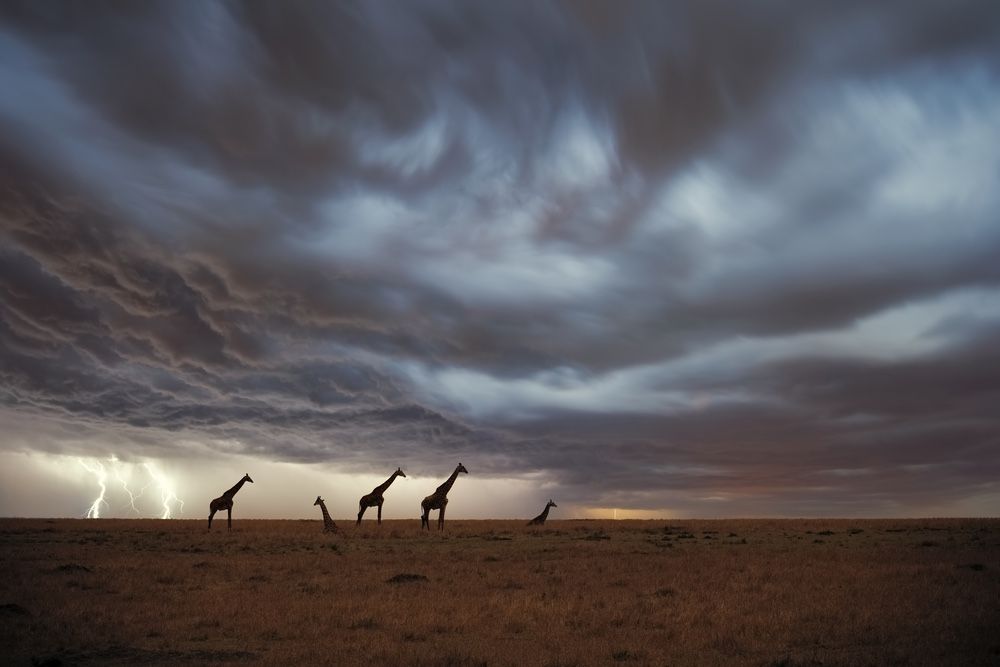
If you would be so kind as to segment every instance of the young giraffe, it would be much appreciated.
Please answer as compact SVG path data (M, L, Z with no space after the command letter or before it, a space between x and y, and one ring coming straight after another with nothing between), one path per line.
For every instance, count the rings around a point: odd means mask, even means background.
M448 502L447 494L453 485L459 473L468 473L467 469L460 463L448 479L437 488L434 493L424 499L421 503L422 511L421 522L422 528L429 529L429 512L434 509L439 509L438 522L438 529L443 530L446 506Z
M382 484L374 488L372 492L362 497L359 503L360 507L357 519L356 526L360 526L361 521L366 509L373 506L377 506L378 510L377 524L381 524L382 507L384 502L383 494L393 482L397 476L406 477L401 468L398 467L396 471Z
M550 499L541 513L530 521L527 525L544 525L551 507L557 507L557 505Z
M324 524L324 532L338 532L338 528L332 519L326 507L324 500L319 495L313 505L319 505L321 508Z
M231 531L231 519L233 503L233 497L241 488L245 482L254 483L249 474L245 474L243 478L235 485L221 496L211 501L210 506L210 513L208 519L208 529L210 530L213 518L216 512L226 508L228 514L228 530Z

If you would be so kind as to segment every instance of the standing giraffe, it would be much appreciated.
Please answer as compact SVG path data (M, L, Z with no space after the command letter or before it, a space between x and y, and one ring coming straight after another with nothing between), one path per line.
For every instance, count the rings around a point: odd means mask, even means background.
M228 530L231 531L231 519L233 503L233 497L241 488L245 482L254 483L249 474L245 474L243 478L235 485L221 496L211 501L210 506L210 513L208 519L208 527L210 531L213 518L216 512L226 508L228 514Z
M361 521L366 509L373 506L377 506L378 510L377 524L381 524L382 507L384 502L383 494L393 482L397 476L406 477L401 468L398 467L396 471L382 484L374 488L372 492L362 497L359 503L360 506L356 526L360 526Z
M338 528L332 519L326 507L324 500L319 495L313 505L319 505L321 508L324 524L324 532L338 532Z
M429 512L434 509L439 509L438 524L438 529L443 530L446 506L448 502L447 494L453 485L459 473L468 473L467 469L460 463L448 479L437 488L434 493L424 499L421 504L423 511L421 518L421 526L429 530Z
M557 505L550 499L541 513L530 521L527 525L529 526L534 525L544 525L551 507L557 507Z

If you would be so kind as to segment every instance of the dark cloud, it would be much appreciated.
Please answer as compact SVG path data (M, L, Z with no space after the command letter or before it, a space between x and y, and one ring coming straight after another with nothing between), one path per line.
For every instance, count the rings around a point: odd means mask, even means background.
M398 5L301 2L88 4L6 3L0 11L0 394L13 448L25 448L32 422L56 425L27 448L82 452L99 440L130 443L135 453L200 457L195 441L282 461L331 462L356 471L390 460L437 472L440 460L477 460L476 473L512 477L543 473L576 504L682 508L710 513L873 513L942 506L996 492L998 361L992 347L1000 317L998 15L991 2L937 3L578 3L517 5L425 2Z

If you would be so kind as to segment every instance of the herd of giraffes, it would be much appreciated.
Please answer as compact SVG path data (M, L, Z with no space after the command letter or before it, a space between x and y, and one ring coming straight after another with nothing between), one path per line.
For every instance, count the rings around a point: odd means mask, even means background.
M447 495L460 474L468 474L468 471L460 462L453 472L433 493L422 500L421 528L430 530L429 515L432 510L438 510L438 530L444 530L445 510L448 503ZM406 477L402 469L398 467L389 478L360 499L356 526L360 526L365 511L371 507L377 507L377 523L381 526L382 512L385 492L397 477ZM210 531L214 514L223 509L227 510L228 530L232 530L232 518L233 498L246 482L254 483L249 474L245 474L235 485L220 496L211 501L207 527ZM314 504L321 508L324 525L324 532L337 532L338 528L328 512L325 501L318 495ZM530 521L528 525L544 525L550 509L558 506L550 499L541 513Z

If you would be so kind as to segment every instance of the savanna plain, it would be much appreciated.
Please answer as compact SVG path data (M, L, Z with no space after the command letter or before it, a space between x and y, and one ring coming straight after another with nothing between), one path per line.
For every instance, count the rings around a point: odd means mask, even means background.
M341 519L339 534L323 534L321 521L235 520L231 534L223 522L208 533L204 521L0 519L0 661L5 665L136 664L599 665L999 665L1000 656L1000 520L820 520L550 521L543 527L526 527L523 521L448 521L444 532L421 532L418 520L366 522L359 528Z

